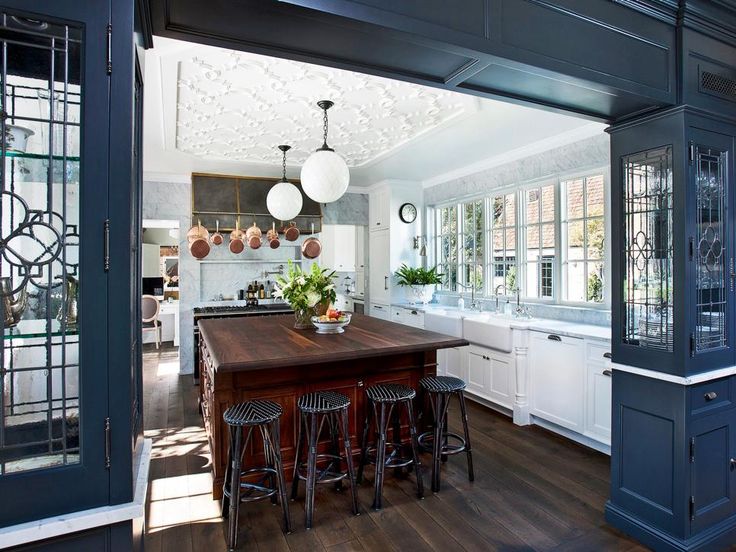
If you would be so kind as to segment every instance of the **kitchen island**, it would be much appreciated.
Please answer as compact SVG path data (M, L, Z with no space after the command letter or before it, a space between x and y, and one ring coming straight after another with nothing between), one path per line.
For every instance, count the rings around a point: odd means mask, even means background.
M417 389L420 378L436 374L436 350L467 345L467 341L362 315L355 314L343 334L321 335L312 330L295 330L294 317L290 315L248 318L200 320L200 337L201 408L211 450L213 474L213 496L218 499L221 495L228 448L228 434L221 416L230 405L250 399L267 399L279 403L284 411L281 421L281 447L287 478L291 478L298 428L297 400L303 394L318 390L335 390L350 397L349 426L354 454L359 454L358 437L362 431L365 414L364 388L377 383L390 382L401 383ZM262 443L257 439L246 452L245 464L263 464ZM414 404L417 409L421 403L420 396Z

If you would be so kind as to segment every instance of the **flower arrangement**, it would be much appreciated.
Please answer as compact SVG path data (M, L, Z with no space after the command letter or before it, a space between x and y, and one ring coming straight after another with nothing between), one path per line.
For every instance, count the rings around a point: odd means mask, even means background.
M315 262L308 271L304 271L298 266L289 261L286 276L277 276L276 281L275 297L283 298L294 309L297 320L296 327L311 326L311 316L316 313L317 306L324 305L325 309L336 299L336 294L334 281L335 277L335 271L327 268L321 268Z

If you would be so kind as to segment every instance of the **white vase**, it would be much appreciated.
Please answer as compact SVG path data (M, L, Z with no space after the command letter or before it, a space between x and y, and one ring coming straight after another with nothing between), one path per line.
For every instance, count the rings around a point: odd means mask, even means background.
M411 286L406 286L405 291L407 299L411 304L421 303L426 304L432 301L435 285L413 285Z

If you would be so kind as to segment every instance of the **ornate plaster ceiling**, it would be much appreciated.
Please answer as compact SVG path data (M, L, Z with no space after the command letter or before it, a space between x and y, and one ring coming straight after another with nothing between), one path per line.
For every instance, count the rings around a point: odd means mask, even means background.
M285 143L293 146L287 157L290 165L300 165L322 142L322 112L316 105L317 100L330 99L336 104L329 112L329 144L353 167L365 165L423 134L475 109L474 100L470 97L407 83L341 70L233 51L209 48L179 62L176 120L176 148L183 152L212 159L280 164L281 154L275 146Z

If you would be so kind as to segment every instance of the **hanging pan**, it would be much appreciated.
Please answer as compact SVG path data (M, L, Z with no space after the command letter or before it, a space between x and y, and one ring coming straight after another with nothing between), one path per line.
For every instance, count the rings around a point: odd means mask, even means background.
M202 226L200 221L198 221L197 225L191 228L188 233L187 236L189 243L189 250L193 257L197 259L203 259L210 253L209 234L206 228Z
M239 217L236 221L236 228L231 232L230 236L229 249L232 253L237 254L242 253L245 248L244 242L245 236L243 231L239 227Z
M309 238L305 239L303 243L301 248L302 256L308 259L314 259L318 257L321 253L322 246L320 240L314 236L310 236ZM314 224L312 224L312 234L314 234Z
M224 241L224 239L222 235L219 231L219 220L217 220L216 223L216 232L212 234L210 239L213 244L217 246L221 245Z

